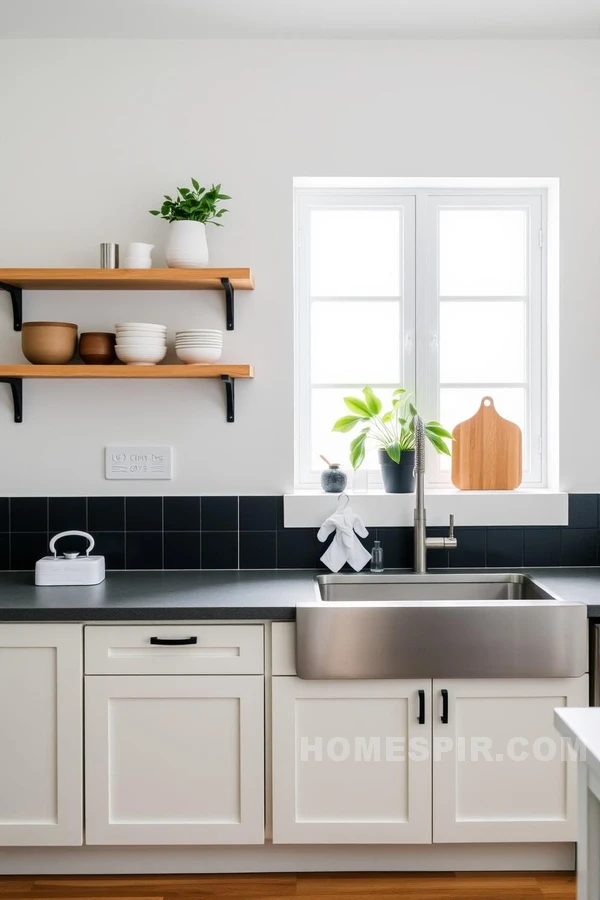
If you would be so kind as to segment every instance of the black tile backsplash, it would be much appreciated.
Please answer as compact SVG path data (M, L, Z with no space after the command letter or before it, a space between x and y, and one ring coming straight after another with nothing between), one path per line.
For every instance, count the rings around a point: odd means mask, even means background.
M201 522L203 531L238 531L238 497L234 496L226 496L224 497L203 497L201 500Z
M103 531L113 532L124 531L125 527L125 498L121 497L90 497L88 500L88 518L87 527L92 532Z
M515 527L487 527L487 536L486 564L490 567L521 567L523 563L523 528Z
M163 497L129 497L125 499L125 518L127 531L163 531Z
M127 531L125 537L125 565L127 569L135 569L150 570L163 568L163 534L159 531Z
M89 531L97 542L94 552L106 557L107 569L273 569L324 568L320 560L331 539L319 543L316 528L283 528L283 498L279 496L187 497L0 498L0 570L32 570L37 560L48 553L48 539L63 529ZM569 525L564 527L457 527L458 549L428 551L429 568L504 568L521 567L594 566L600 564L600 494L574 494L569 496ZM385 568L411 568L413 559L413 530L409 527L369 528L369 536L362 542L370 552L375 539L382 543ZM86 540L68 537L57 549L85 550ZM447 536L447 528L429 527L429 536Z
M166 531L164 535L164 569L201 569L201 534L199 530L195 531Z
M203 531L201 535L201 557L203 569L238 569L238 531Z
M164 497L164 531L182 531L199 532L201 527L200 506L200 497Z
M9 530L12 532L47 532L48 528L48 498L12 498L10 501L10 526Z
M239 565L240 569L272 569L277 568L277 531L241 531L239 537L239 550L240 558Z
M85 530L87 526L87 499L84 497L70 497L68 498L49 498L48 505L48 530L53 534L63 531L70 530Z

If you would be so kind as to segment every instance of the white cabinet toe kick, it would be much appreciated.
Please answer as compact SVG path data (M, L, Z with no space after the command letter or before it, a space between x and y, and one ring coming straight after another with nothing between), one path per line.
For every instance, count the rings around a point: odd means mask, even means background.
M245 622L152 624L6 624L0 632L0 849L0 873L77 872L126 871L270 871L368 869L571 869L577 820L576 761L553 725L555 707L588 706L588 675L570 678L435 678L367 680L302 680L295 672L295 623Z

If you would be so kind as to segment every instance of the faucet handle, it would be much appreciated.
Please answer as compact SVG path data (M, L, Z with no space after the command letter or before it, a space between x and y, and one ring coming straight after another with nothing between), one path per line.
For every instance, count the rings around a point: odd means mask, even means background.
M454 515L450 513L449 518L449 530L448 537L453 540L455 536L454 531Z

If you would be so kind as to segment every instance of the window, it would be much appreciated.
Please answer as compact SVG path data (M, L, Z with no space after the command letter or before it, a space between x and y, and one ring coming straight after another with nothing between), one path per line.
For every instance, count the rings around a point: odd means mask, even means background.
M524 485L545 487L545 281L544 274L545 190L387 187L296 187L296 309L297 313L296 396L296 480L298 489L317 485L323 465L320 454L347 465L350 435L331 432L332 423L346 411L342 399L370 384L386 402L399 384L410 390L423 417L439 419L449 429L477 412L482 396L492 395L499 413L520 425L523 431ZM450 487L450 460L431 451L426 470L430 486ZM372 450L365 464L369 486L376 489L381 483L376 455Z

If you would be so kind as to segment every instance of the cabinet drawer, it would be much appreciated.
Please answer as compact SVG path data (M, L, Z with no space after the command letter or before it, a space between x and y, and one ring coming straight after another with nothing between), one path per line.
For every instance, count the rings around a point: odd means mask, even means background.
M103 674L161 675L202 674L263 674L263 625L156 625L88 626L85 630L85 671L86 675Z

